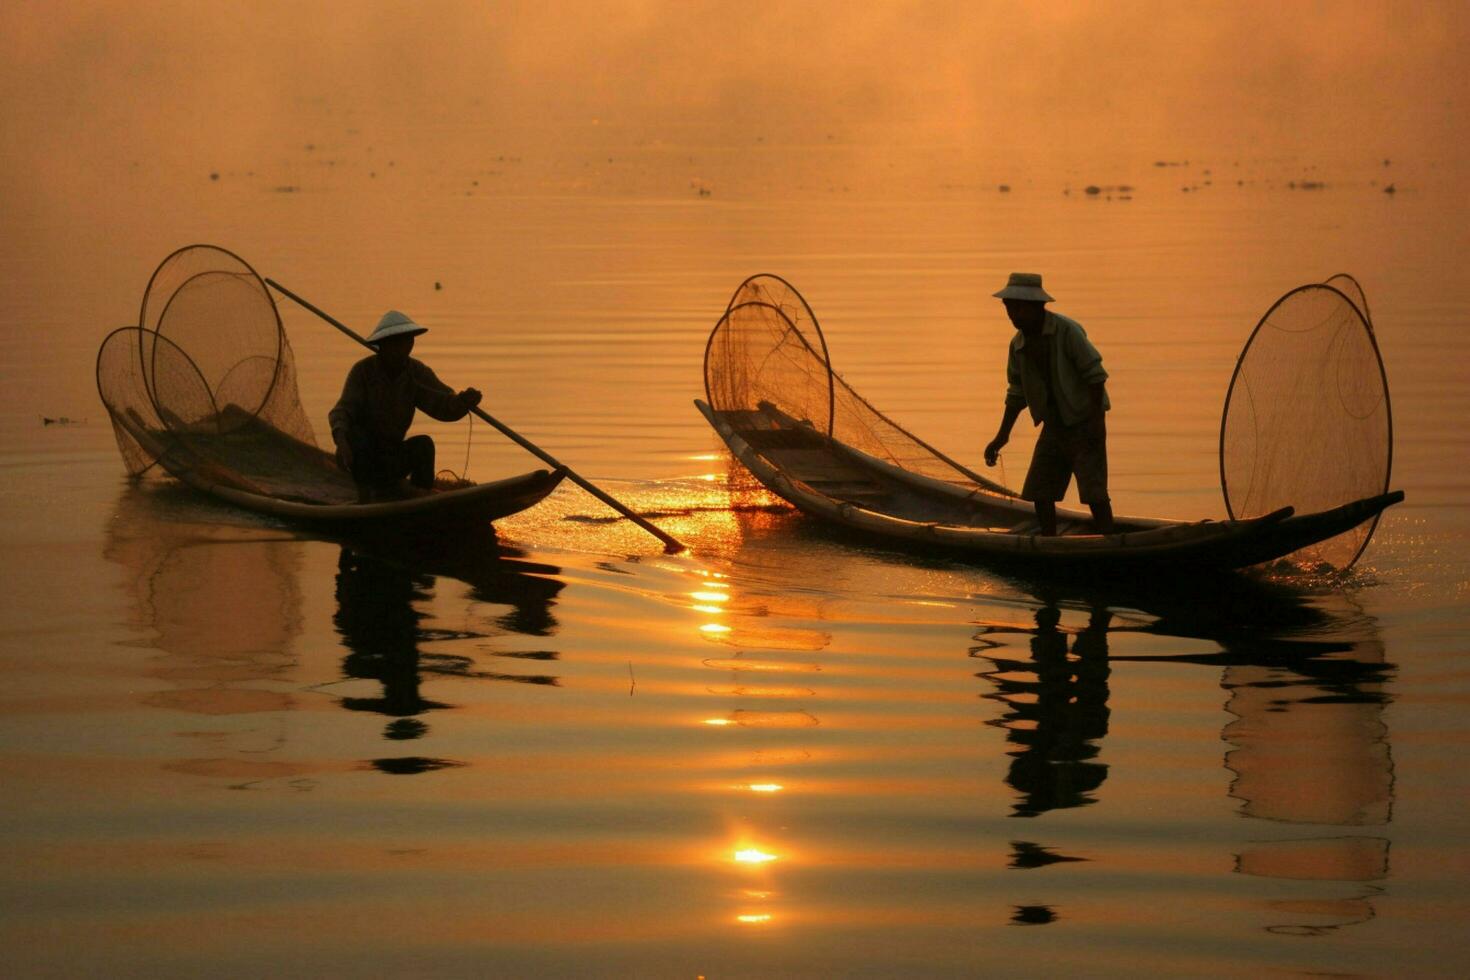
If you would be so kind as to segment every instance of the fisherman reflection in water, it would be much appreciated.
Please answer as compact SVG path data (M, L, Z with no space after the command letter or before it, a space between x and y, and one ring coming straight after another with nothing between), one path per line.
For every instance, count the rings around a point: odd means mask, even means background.
M340 552L336 585L337 610L333 622L347 649L342 671L346 677L377 680L383 688L381 697L345 697L342 703L349 710L376 712L399 720L390 724L385 734L390 739L414 738L426 732L426 727L416 716L447 705L424 699L420 693L420 622L424 617L413 604L427 598L434 580L393 564L358 554L345 547Z
M1105 414L1110 409L1101 357L1078 322L1044 308L1053 299L1042 287L1041 274L1012 272L1006 287L992 295L1002 299L1008 317L1017 330L1009 347L1004 415L997 434L984 450L986 466L994 466L1023 408L1028 409L1034 424L1042 426L1020 497L1034 503L1042 535L1057 534L1056 503L1063 498L1074 473L1077 479L1079 498L1091 508L1094 529L1099 533L1112 533L1113 519L1107 485L1106 431Z
M472 387L455 393L425 364L411 356L416 336L428 330L399 311L386 312L366 342L377 352L357 362L349 371L340 399L328 415L339 464L353 476L362 502L397 499L429 493L435 475L435 446L426 434L405 438L417 409L440 421L456 422L481 402L481 393Z
M1005 704L1009 711L990 723L1007 729L1009 741L1016 745L1006 782L1021 794L1013 807L1015 817L1034 817L1050 810L1080 806L1094 802L1094 793L1106 779L1107 765L1097 762L1098 743L1108 732L1109 665L1107 635L1112 613L1105 605L1093 608L1087 626L1074 636L1069 654L1067 633L1059 628L1061 615L1058 607L1049 603L1035 611L1036 628L1030 632L1030 662L983 654L997 669L980 675L997 686L988 696Z
M450 705L426 699L420 693L421 656L418 645L424 631L419 622L425 617L415 607L415 603L429 597L434 577L421 575L398 566L359 555L344 547L339 557L337 583L338 610L333 621L348 650L343 662L343 675L352 678L378 681L383 686L380 697L350 696L341 698L342 707L352 711L372 712L390 717L382 737L397 742L423 738L429 730L421 715ZM369 767L389 775L414 775L463 764L450 760L417 755L397 755L369 760Z

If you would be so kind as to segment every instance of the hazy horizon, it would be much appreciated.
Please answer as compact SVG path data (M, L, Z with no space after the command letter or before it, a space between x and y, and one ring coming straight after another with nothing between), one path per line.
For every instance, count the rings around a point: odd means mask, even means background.
M1470 34L1460 3L1395 4L876 4L855 15L847 4L617 3L254 4L244 7L161 2L122 10L103 3L19 3L0 10L0 99L12 137L0 155L0 170L10 188L128 159L229 161L338 135L326 130L428 134L396 151L433 153L451 159L483 152L514 132L525 150L527 127L543 131L537 151L587 140L597 125L664 139L696 126L716 143L809 138L834 144L844 165L861 168L885 138L909 140L921 133L980 158L1051 160L1063 166L1128 156L1224 154L1340 160L1403 154L1422 163L1456 165L1460 122L1470 107L1464 65Z

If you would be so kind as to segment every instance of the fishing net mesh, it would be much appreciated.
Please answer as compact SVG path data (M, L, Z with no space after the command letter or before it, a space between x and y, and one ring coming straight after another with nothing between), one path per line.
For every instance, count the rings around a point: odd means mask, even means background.
M293 354L273 301L262 279L241 258L215 246L197 245L176 251L159 266L145 291L138 326L116 329L103 340L96 366L98 392L107 408L127 471L137 477L157 465L188 482L205 481L292 499L333 501L355 499L355 488L320 449L300 403Z
M831 369L825 339L813 311L793 286L777 276L761 274L747 279L736 291L708 341L704 365L707 402L737 430L768 427L772 409L793 419L809 422L813 430L896 466L973 490L1015 496L1014 492L964 468L878 411Z
M1362 498L1387 492L1392 452L1392 428L1386 376L1369 321L1361 288L1349 276L1334 276L1330 283L1304 286L1289 292L1266 313L1245 345L1227 395L1220 440L1221 479L1227 510L1234 519L1255 517L1289 505L1301 514L1328 509ZM1360 555L1377 524L1377 518L1297 553L1297 557L1346 570Z

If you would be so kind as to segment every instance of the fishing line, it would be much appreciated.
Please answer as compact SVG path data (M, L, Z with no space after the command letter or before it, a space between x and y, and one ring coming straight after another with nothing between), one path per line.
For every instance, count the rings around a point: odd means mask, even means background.
M468 483L468 471L470 459L470 451L472 443L474 427L474 414L468 414L469 428L467 436L465 461L462 474L460 478Z

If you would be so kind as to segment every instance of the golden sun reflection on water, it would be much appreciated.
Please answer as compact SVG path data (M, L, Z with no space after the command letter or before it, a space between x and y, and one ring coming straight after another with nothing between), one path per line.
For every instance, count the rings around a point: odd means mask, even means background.
M746 744L740 733L755 730L781 730L792 732L821 725L817 716L792 705L791 698L810 699L818 696L814 688L785 685L746 685L738 682L744 672L818 674L821 664L785 661L782 651L817 652L829 645L830 635L810 629L774 628L760 624L771 608L766 594L751 596L725 576L704 573L687 595L692 609L708 617L698 628L701 639L736 648L730 657L701 659L701 667L729 673L729 683L703 686L707 695L724 701L720 716L701 719L703 725L720 728L740 748L730 758L730 766L746 769L745 778L706 787L722 794L738 793L746 801L753 795L768 802L745 804L763 809L778 805L774 800L787 786L770 778L773 752L790 762L809 761L810 752L798 746L776 747ZM737 825L729 829L721 862L739 869L742 876L755 876L758 887L739 889L727 914L736 927L772 927L778 917L771 905L775 892L766 887L769 871L788 856L776 851L756 829L737 817ZM774 652L773 659L752 659L746 655L756 650ZM767 699L779 699L783 704L778 711Z

